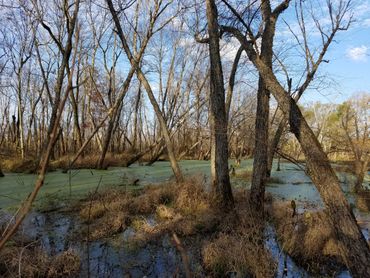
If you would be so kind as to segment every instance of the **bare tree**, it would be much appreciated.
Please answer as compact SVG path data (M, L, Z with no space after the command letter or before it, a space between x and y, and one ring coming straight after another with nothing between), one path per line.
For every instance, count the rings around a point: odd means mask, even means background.
M147 93L156 115L158 119L165 142L172 169L176 178L179 182L183 180L183 176L180 168L176 160L173 146L167 125L166 121L155 97L150 84L140 67L139 60L133 55L131 50L128 44L119 19L116 11L111 0L107 0L107 3L117 30L118 35L121 41L122 45L127 57L131 63L132 67L136 68L137 77L142 84L145 89ZM148 32L146 35L146 42L150 40L148 39L156 32L161 29L173 19L171 18L165 21L161 26L157 27L156 28L155 24L158 18L166 9L171 3L164 4L159 0L154 1L154 7L150 17Z
M261 58L258 51L255 47L254 35L251 29L247 30L248 38L238 29L232 26L222 26L222 30L235 36L244 48L250 60L255 66L264 79L267 89L273 94L285 116L289 119L290 129L300 143L306 158L308 172L313 182L316 186L325 205L327 215L329 220L342 244L341 249L343 256L345 262L354 277L365 277L370 275L370 250L345 197L341 189L338 179L335 174L326 155L323 151L315 135L309 127L298 106L294 100L279 82L273 71ZM336 18L340 19L344 17L350 7L350 2L340 1L334 10L333 3L328 2L329 13L337 12ZM281 9L288 5L290 1L284 1L274 9ZM341 24L341 21L336 20L336 24ZM333 24L333 28L338 27Z
M206 0L209 41L210 67L210 115L211 137L211 164L212 182L216 199L221 207L226 210L232 209L234 205L233 197L230 183L228 163L228 151L227 120L225 100L225 93L222 68L220 53L219 39L220 37L217 19L218 15L216 4L213 0Z
M7 241L13 236L31 208L33 202L44 183L46 172L53 149L58 138L58 134L60 131L60 121L66 101L72 88L72 78L73 74L70 73L67 87L63 90L63 82L72 51L74 33L80 4L79 0L76 0L71 6L68 1L65 1L62 7L65 18L65 27L67 31L67 38L64 43L56 37L52 30L43 20L40 13L38 16L40 23L47 31L54 42L57 46L62 56L62 61L58 70L58 74L55 87L54 86L55 99L54 97L52 116L49 123L47 145L45 146L40 164L40 171L33 190L18 211L15 223L8 227L8 229L4 232L0 242L0 250L4 247ZM76 58L76 53L74 53L73 62ZM33 7L37 10L37 6Z
M370 131L369 124L370 116L369 114L370 94L364 94L355 100L350 100L344 103L337 108L337 114L339 122L339 129L341 131L334 140L339 141L334 148L336 150L349 152L353 158L353 172L356 178L354 189L355 192L360 192L363 188L363 183L365 174L368 170L368 165L370 158L370 142L369 135Z
M20 146L19 147L22 160L25 158L25 135L24 112L26 104L26 99L24 99L24 91L27 90L26 79L27 78L26 65L32 56L33 52L34 40L32 32L33 27L30 18L24 15L24 14L21 8L8 10L9 14L7 16L7 30L3 31L5 32L4 40L8 50L6 52L12 65L12 70L16 77L12 86L16 92L17 106L16 144Z

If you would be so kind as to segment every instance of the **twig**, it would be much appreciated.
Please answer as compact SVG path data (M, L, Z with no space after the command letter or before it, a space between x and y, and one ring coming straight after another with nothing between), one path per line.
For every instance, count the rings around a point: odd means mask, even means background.
M33 244L37 242L38 241L33 241L35 242L32 242L23 247L20 252L19 257L18 269L18 273L19 277L22 277L21 272L21 265L22 257L23 253L26 249L27 248Z
M101 183L103 176L101 175L97 186L95 190L90 198L89 209L87 227L87 273L87 277L90 277L90 250L89 246L90 238L90 226L91 212L93 196L97 193Z
M181 242L177 236L176 233L173 233L173 236L172 236L176 247L180 253L182 258L183 263L185 271L185 274L186 278L190 278L192 277L189 265L189 259L183 246Z

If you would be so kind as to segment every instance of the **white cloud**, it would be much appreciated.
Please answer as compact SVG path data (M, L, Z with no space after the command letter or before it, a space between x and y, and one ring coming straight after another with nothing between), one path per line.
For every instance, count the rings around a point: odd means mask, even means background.
M220 54L222 58L226 61L231 62L233 61L235 57L237 52L240 45L239 41L233 37L230 39L231 40L227 42L223 40L220 41Z
M366 61L367 59L369 49L370 48L364 45L362 45L358 47L353 47L348 49L347 52L347 57L355 61Z
M366 18L368 19L363 20L362 25L365 27L370 27L370 18Z

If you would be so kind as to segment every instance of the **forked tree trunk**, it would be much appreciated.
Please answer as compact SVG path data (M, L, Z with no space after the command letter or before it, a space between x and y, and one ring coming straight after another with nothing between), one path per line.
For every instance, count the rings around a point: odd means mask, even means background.
M225 101L225 94L221 61L219 43L219 34L217 18L217 8L214 0L206 0L209 41L210 67L210 111L211 137L211 168L213 187L216 199L220 206L225 210L229 210L233 208L234 202L230 182L228 164L228 152L227 119Z
M273 137L269 142L268 152L267 165L267 170L266 175L268 179L271 175L271 173L273 161L274 156L278 149L278 146L282 136L288 124L288 119L283 113L282 117L283 116L280 120L278 127ZM304 91L300 90L296 96L295 95L294 99L297 103ZM288 92L291 93L292 79L288 79ZM280 160L280 155L279 158Z
M344 260L353 277L370 277L370 249L357 223L354 215L344 194L341 189L339 181L328 159L315 135L307 123L294 99L288 94L280 84L272 71L256 54L252 46L245 40L245 36L237 30L233 28L226 27L227 31L233 33L244 47L247 53L249 58L257 68L260 74L263 75L266 86L276 99L283 113L288 117L291 130L299 142L306 157L308 173L319 192L322 200L325 206L325 211L338 239L340 242L340 250Z
M165 120L157 102L155 98L152 90L150 85L148 81L140 69L138 69L137 72L138 79L140 80L147 92L150 101L153 107L158 120L159 121L161 130L166 146L170 163L176 179L179 183L183 181L183 176L180 168L178 163L176 159L173 145L167 125L166 120Z
M123 48L130 63L132 67L137 67L136 71L138 79L145 89L146 91L160 125L161 130L166 146L171 166L177 182L183 182L183 176L180 168L177 162L174 151L173 143L172 143L167 123L164 117L156 99L153 92L150 84L138 64L139 63L133 55L127 43L127 41L122 29L120 22L111 0L106 0L107 3L117 30L117 33L121 41ZM159 14L157 14L152 17L150 24L152 25L149 27L152 31L156 19ZM150 31L146 36L151 37L152 33Z
M75 150L77 150L81 147L83 143L82 140L81 129L79 121L79 113L77 101L75 95L74 97L74 92L71 92L71 104L73 111L73 116L74 128L75 134L77 138L77 146L75 146Z

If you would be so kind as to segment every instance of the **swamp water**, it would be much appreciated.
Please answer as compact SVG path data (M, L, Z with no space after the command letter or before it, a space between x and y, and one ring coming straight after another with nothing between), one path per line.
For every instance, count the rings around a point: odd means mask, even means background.
M81 277L172 277L177 274L183 274L183 266L180 255L170 237L166 236L154 243L147 244L144 248L133 248L129 246L130 237L136 233L134 229L128 228L121 233L107 240L100 240L89 242L79 240L74 236L82 224L77 217L70 213L64 213L63 209L49 212L32 212L25 221L22 227L23 233L32 238L39 240L45 251L50 255L54 255L69 249L75 250L81 259ZM53 172L48 174L45 185L35 206L42 209L46 203L50 205L61 202L63 206L68 206L69 202L85 196L87 192L95 190L99 184L99 190L112 186L124 186L128 189L132 188L131 184L135 179L139 179L139 186L168 181L172 173L168 162L158 162L152 167L134 165L129 168L112 168L106 171L88 170L74 170L69 174L64 174L59 171ZM282 163L282 171L272 173L276 183L268 184L267 191L276 197L287 200L296 200L299 214L322 205L318 192L304 172L297 169L295 165L288 163ZM17 174L7 174L5 178L0 179L0 207L12 210L31 190L35 179L35 175ZM297 265L293 260L282 251L277 241L274 229L270 226L265 230L266 238L265 244L278 263L277 277L305 277L310 277L308 273ZM187 175L202 174L206 181L209 177L209 163L205 161L183 161L179 164ZM361 220L361 227L366 238L369 239L370 217L369 213L361 213L354 209L357 218ZM350 202L354 203L355 197L350 193L349 186L351 182L351 177L343 173L338 174L343 189ZM197 255L195 250L187 250L191 263L192 271L202 276L203 272L202 268L196 260ZM248 187L249 183L239 178L233 178L232 182L235 187ZM247 168L251 169L252 161L243 161L237 172ZM2 212L1 222L10 218L8 212ZM336 277L352 277L345 271ZM365 182L366 187L369 183L369 174ZM155 221L149 219L148 222L155 226Z

